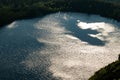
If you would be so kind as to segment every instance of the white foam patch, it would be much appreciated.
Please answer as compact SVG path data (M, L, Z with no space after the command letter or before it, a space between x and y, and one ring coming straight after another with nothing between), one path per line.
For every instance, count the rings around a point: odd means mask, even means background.
M49 15L36 23L34 26L38 30L36 33L36 34L41 35L39 29L44 31L44 36L41 37L37 36L36 39L41 43L42 43L46 44L44 48L33 53L31 53L33 58L34 62L31 61L31 55L28 56L29 59L27 59L24 62L28 67L33 68L36 66L38 66L39 67L41 63L42 63L40 58L36 57L39 56L42 54L49 54L50 63L49 71L53 73L53 76L58 77L59 77L63 80L88 80L89 77L93 75L96 71L110 63L116 60L120 51L120 40L119 42L120 37L119 32L120 34L120 29L116 27L116 25L120 25L120 23L119 23L115 21L106 19L99 16L94 17L88 16L82 14L72 13L55 13L57 14L53 14ZM88 34L92 37L95 37L100 39L103 41L107 41L106 45L102 46L89 45L87 42L81 40L74 36L66 33L70 33L72 31L67 30L65 26L67 24L68 24L70 19L72 19L75 25L76 24L81 29L89 29L99 31L97 32L101 32L97 34ZM96 21L96 18L102 20L102 21L97 22L93 21L95 19ZM87 20L92 21L90 22L88 24ZM32 63L34 63L34 67L33 65ZM74 28L74 27L75 26L71 27Z

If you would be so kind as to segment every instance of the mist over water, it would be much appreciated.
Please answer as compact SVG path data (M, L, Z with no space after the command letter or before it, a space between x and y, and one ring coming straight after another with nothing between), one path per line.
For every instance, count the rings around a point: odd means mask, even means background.
M42 18L39 18L27 20L16 21L6 26L0 30L0 80L88 80L89 77L93 75L96 71L110 63L116 60L117 60L119 52L120 52L120 23L114 20L109 19L101 17L97 15L91 15L76 13L62 13L58 12L60 13L56 13L48 15Z

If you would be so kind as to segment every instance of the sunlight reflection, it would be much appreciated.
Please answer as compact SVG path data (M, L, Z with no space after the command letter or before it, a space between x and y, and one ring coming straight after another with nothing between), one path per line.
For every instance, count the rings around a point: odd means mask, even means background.
M16 21L12 23L7 26L7 28L12 29L18 26Z
M93 34L88 34L92 37L97 37L97 38L102 40L106 40L106 39L111 32L115 32L115 26L114 25L102 22L96 22L92 23L80 22L80 20L76 22L78 22L78 24L77 24L79 28L83 29L87 29L96 30L99 32L101 32L95 35Z
M44 17L30 20L16 21L7 26L7 28L3 28L0 32L0 52L2 52L2 54L0 54L1 65L2 65L0 69L5 69L3 71L7 70L12 68L13 70L15 67L17 72L18 68L21 72L21 73L28 74L35 73L38 79L42 80L44 79L45 80L50 79L48 80L53 80L52 76L53 77L56 77L61 80L86 80L98 70L103 67L116 60L117 60L119 52L120 52L120 23L113 20L108 19L95 15L90 15L75 13L62 13L58 12L60 13L51 14ZM49 77L48 76L50 77L46 79L45 77ZM25 71L27 70L28 72Z

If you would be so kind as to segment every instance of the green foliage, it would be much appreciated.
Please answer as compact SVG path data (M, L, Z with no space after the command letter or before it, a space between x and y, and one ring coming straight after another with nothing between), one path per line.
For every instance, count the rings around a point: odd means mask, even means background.
M2 26L8 23L17 19L21 19L30 18L38 16L41 16L52 12L63 11L67 11L72 12L70 11L79 12L91 14L98 14L102 16L107 17L113 18L119 21L120 21L120 1L118 0L0 0L0 26Z
M89 80L120 80L120 60L119 60L115 62L114 62L103 68L96 72Z

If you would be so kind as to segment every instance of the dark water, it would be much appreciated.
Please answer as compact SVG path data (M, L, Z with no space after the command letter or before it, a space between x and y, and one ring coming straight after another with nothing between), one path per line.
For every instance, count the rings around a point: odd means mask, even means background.
M99 32L95 30L87 29L86 30L81 29L75 24L76 22L75 21L77 21L77 19L73 19L73 20L71 19L71 20L68 20L67 24L66 22L63 22L65 24L66 27L65 27L67 30L71 31L71 33L68 33L68 34L72 35L80 39L81 40L88 43L88 44L90 44L90 45L104 46L105 45L105 41L103 41L97 38L99 38L91 37L91 36L89 36L88 34L94 34L95 35L95 34L98 34ZM67 34L67 33L66 34Z
M92 18L97 16L94 15L93 17L85 14L71 13L58 13L50 15L43 17L45 18L39 18L30 20L26 20L16 21L7 26L6 26L0 30L0 80L68 80L66 79L73 80L83 79L86 80L90 76L88 72L87 76L86 73L82 72L83 75L86 75L86 77L74 76L72 78L68 78L64 77L65 75L61 77L61 75L56 76L57 72L55 74L54 72L53 65L60 65L56 63L53 64L54 61L50 61L58 56L66 54L67 53L64 53L64 49L70 51L72 51L66 55L69 55L66 57L74 57L70 54L77 53L73 51L76 49L79 51L81 49L74 48L70 50L69 47L62 49L61 48L65 43L71 44L77 41L85 42L89 46L103 47L111 41L111 40L106 39L109 35L106 36L102 35L102 37L106 37L104 40L100 39L97 37L93 37L88 34L92 34L95 35L101 33L103 33L102 32L96 29L90 29L92 28L85 29L79 28L81 27L77 25L77 20L79 20L82 22L90 23L101 22L103 21L118 26L117 22L116 21L108 20L104 18L99 17L97 18ZM67 38L59 38L62 36L67 36L65 35L69 35L74 37L78 39L76 41L76 39L72 41ZM109 60L108 61L108 62L100 64L103 66L106 64L111 62L111 61L116 59L116 56L111 56L109 57L113 59ZM82 44L75 44L79 46L85 46ZM74 54L74 55L82 57L82 55L80 55ZM63 51L63 52L58 55L59 51ZM114 30L110 32L107 33L109 34L113 32L114 32ZM120 46L118 46L116 50L118 50ZM91 70L92 74L95 70ZM63 42L59 40L63 39L64 42ZM79 68L75 68L76 71ZM58 67L57 66L54 68L56 69ZM66 60L67 62L67 58L65 58ZM108 56L108 53L107 55L104 56ZM105 30L102 31L105 32ZM118 44L120 44L119 41ZM71 72L74 73L74 72L75 71ZM50 57L53 56L55 57ZM62 61L61 59L60 62Z
M6 27L1 30L0 31L0 80L45 80L54 79L56 78L52 77L52 73L51 73L46 69L49 67L49 63L51 62L44 63L45 60L46 62L46 56L45 55L41 55L40 59L44 60L43 61L41 69L41 72L37 73L36 74L37 70L35 69L31 70L27 70L24 65L21 64L21 61L24 61L27 55L28 55L36 50L42 48L40 47L44 47L44 43L42 43L38 42L35 38L34 31L37 31L33 26L36 20L34 21L31 20L25 21L24 20L17 23L17 28L11 29L9 29ZM33 62L34 64L34 61Z

